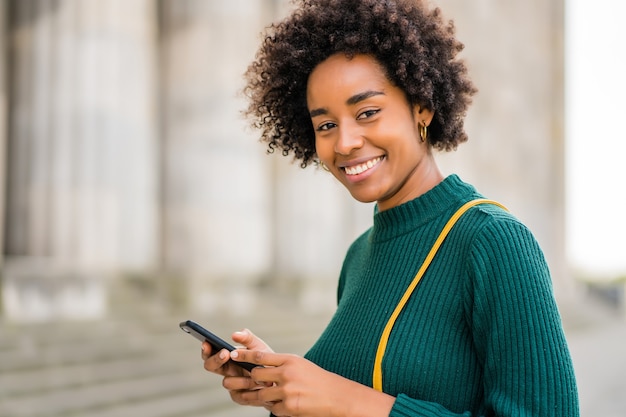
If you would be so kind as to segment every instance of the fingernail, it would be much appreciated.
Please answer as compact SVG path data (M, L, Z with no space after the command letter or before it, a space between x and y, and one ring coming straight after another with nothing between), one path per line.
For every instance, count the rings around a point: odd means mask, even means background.
M233 351L230 353L230 357L234 359L236 359L238 357L238 353L237 351Z
M228 352L224 350L222 350L219 355L220 359L226 359L228 355Z

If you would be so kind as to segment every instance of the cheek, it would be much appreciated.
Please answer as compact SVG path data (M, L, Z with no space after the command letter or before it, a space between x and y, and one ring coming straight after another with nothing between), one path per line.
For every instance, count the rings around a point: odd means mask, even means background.
M329 162L332 160L333 150L333 146L330 140L326 139L321 139L316 137L315 142L315 150L318 157L322 162Z

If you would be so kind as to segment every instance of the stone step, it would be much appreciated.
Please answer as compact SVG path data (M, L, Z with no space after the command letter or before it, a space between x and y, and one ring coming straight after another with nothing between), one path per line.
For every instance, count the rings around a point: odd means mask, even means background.
M30 417L47 415L46 413L55 412L48 415L70 415L77 412L103 408L115 403L130 404L171 395L175 393L182 393L205 390L207 395L211 393L206 387L207 375L201 376L196 373L180 373L176 375L152 376L111 381L103 383L90 384L85 386L75 386L47 391L33 395L23 395L19 397L12 397L5 400L3 406L3 413L17 417ZM215 393L221 397L224 393L216 389Z
M233 331L248 327L265 340L277 351L303 354L319 335L329 317L322 315L308 315L301 312L274 308L251 315L169 315L108 318L100 321L19 325L0 322L0 417L53 417L76 416L103 417L126 416L177 417L207 416L220 417L237 416L241 417L268 416L267 410L251 407L242 407L232 403L228 394L221 386L221 377L206 372L202 367L199 342L182 332L177 324L187 318L194 319L229 341Z
M172 375L180 371L180 366L166 356L150 355L149 357L131 358L124 358L115 361L75 364L64 366L55 366L44 369L30 369L26 371L3 372L0 376L0 384L3 388L2 392L7 396L14 398L20 396L60 389L83 386L91 384L100 384L112 381L146 377L152 375Z
M157 417L161 416L210 417L266 417L270 414L263 409L252 407L243 407L231 402L226 392L220 388L218 393L208 393L207 389L200 390L193 392L178 393L134 404L118 404L103 410L89 411L89 417L112 417L145 416Z
M182 348L183 346L178 339L167 334L153 335L154 341L161 342L155 346L151 346L146 336L128 335L121 334L115 338L105 339L96 338L77 341L72 339L66 342L58 340L54 343L42 344L32 340L27 341L14 349L0 351L0 373L10 372L25 371L36 369L44 369L49 367L70 366L92 363L108 363L130 358L139 358L157 353L161 350L168 349L173 347Z

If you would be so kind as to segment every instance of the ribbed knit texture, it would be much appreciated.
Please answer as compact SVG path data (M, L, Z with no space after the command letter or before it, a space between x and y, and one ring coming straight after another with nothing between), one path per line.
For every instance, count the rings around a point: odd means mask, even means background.
M512 215L492 205L480 205L469 210L453 228L393 328L383 361L383 390L397 398L390 416L482 416L579 417L578 401L574 372L552 290L549 272L542 252L530 231ZM339 280L337 310L328 326L306 357L326 369L371 387L374 361L377 345L386 322L447 220L464 202L483 197L453 174L427 193L412 201L386 211L375 213L373 227L356 240L348 251Z

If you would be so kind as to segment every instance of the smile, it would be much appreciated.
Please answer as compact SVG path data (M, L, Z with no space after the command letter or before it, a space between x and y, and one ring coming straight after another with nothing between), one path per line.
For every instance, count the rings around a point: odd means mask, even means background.
M348 167L344 167L344 171L345 171L347 175L358 175L363 173L372 168L382 161L383 157L382 156L375 158L364 163L357 165Z

